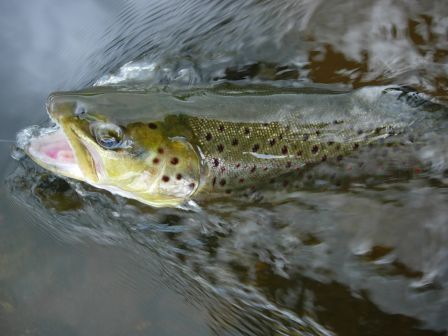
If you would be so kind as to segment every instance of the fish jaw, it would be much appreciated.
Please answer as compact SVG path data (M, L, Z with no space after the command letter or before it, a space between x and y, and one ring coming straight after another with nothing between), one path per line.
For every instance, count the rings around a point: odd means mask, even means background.
M56 174L79 180L85 180L84 175L80 168L73 149L70 143L61 128L59 128L50 133L40 135L40 136L33 138L25 150L29 157L39 165L48 170Z

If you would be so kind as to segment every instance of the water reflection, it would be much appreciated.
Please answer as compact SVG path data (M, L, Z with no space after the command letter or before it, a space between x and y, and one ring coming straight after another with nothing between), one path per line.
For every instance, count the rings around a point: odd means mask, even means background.
M447 187L446 120L424 128L412 148L428 166L422 175L411 162L403 167L395 161L386 175L379 174L373 164L367 177L357 168L358 158L350 171L331 169L339 177L333 181L324 166L303 175L301 190L285 194L271 189L262 195L251 195L204 202L202 212L194 213L165 209L154 209L51 176L23 158L1 189L0 330L7 334L85 335L140 334L291 334L396 335L443 334L447 329L447 248ZM2 105L1 137L11 139L18 129L46 118L43 106L47 94L52 90L73 89L97 83L120 83L131 86L137 82L186 85L227 80L246 82L274 81L280 87L301 82L329 83L335 88L348 88L382 84L408 84L446 101L448 42L448 6L442 1L417 2L363 1L240 1L99 1L87 0L75 2L42 0L38 2L0 2L1 73L4 78L0 98ZM9 155L8 145L0 144L1 155ZM2 175L11 161L1 165ZM384 152L373 155L377 160Z

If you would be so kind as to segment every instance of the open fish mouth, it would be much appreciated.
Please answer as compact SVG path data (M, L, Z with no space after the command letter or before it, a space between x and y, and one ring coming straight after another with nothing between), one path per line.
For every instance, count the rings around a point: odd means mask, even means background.
M58 174L77 179L82 179L83 175L74 151L68 139L61 128L58 128L50 133L43 134L32 139L26 149L29 156L40 165L45 168Z

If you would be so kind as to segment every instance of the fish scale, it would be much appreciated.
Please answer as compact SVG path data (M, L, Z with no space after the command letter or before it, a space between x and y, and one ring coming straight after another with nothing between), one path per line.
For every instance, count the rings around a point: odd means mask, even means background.
M205 181L203 189L230 191L235 188L248 187L266 179L268 180L301 168L306 164L319 162L334 158L340 159L357 149L361 145L367 144L371 141L386 134L384 129L365 131L360 134L337 126L343 122L332 124L301 125L296 122L285 124L278 122L264 123L224 122L220 120L193 117L189 119L189 123L197 142L198 147L202 153L207 169Z

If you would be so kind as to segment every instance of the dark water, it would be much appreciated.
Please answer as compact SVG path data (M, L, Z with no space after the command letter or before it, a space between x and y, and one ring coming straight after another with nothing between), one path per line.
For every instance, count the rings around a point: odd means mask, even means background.
M267 192L261 200L255 195L246 198L214 200L203 204L200 212L150 208L88 187L51 176L26 159L12 160L13 143L1 142L0 245L0 335L307 335L326 334L349 335L446 335L448 328L448 192L447 121L442 118L431 131L425 130L421 151L425 166L411 172L402 170L360 178L356 166L345 175L342 185L333 186L324 178L332 167L324 166L310 173L310 183L297 192ZM131 86L138 82L183 85L214 82L225 79L247 83L270 81L279 86L310 82L327 84L338 90L385 84L407 84L442 101L447 101L448 5L443 1L175 1L57 1L1 1L0 6L1 139L13 139L20 128L46 121L44 102L50 91L75 89L94 84L122 83Z

